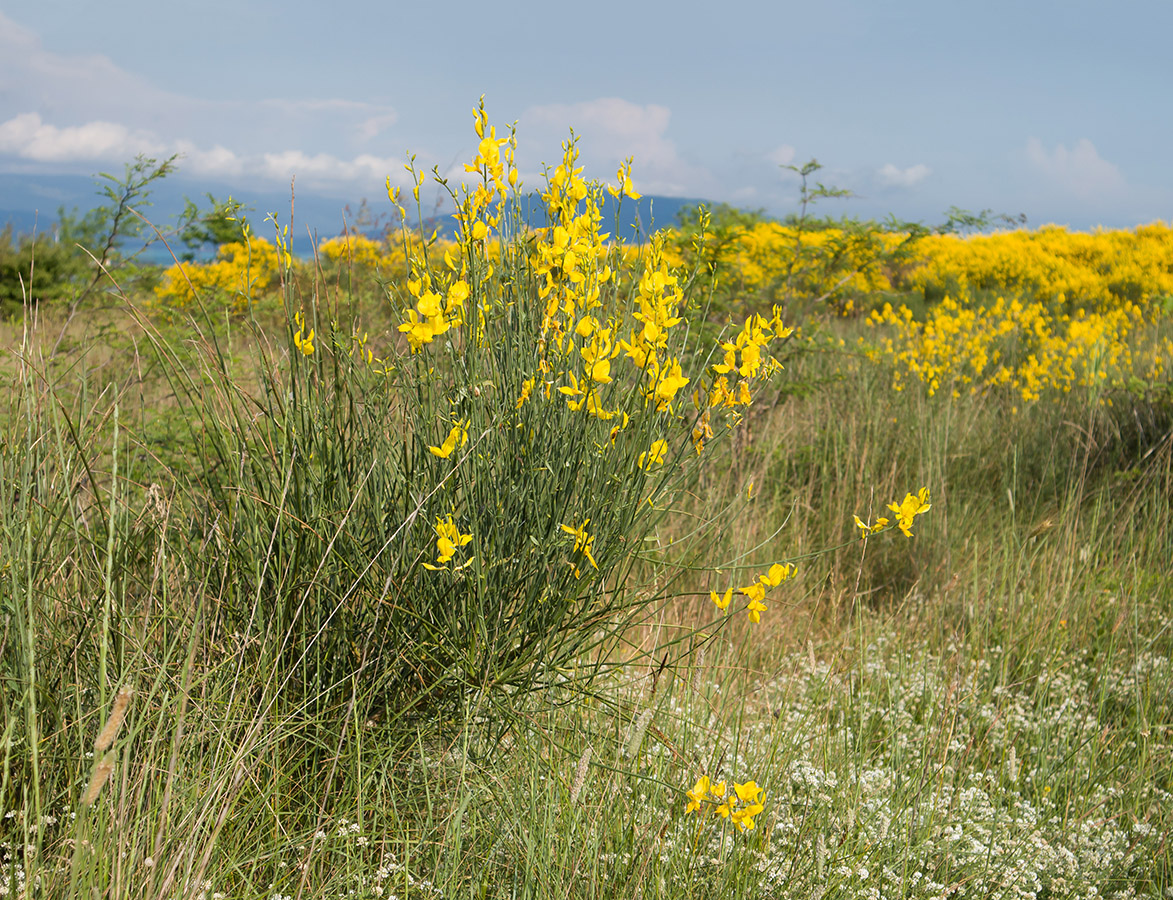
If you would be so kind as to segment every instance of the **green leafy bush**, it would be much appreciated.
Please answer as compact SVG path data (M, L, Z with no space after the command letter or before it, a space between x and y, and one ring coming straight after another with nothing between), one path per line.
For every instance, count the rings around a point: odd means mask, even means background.
M87 272L86 260L78 250L46 235L15 234L10 225L0 232L0 315L9 316L17 314L25 303L54 302L70 299Z

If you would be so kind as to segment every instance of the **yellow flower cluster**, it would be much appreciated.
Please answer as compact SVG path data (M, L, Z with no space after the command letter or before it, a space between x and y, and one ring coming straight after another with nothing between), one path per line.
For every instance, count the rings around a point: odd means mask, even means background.
M407 311L408 320L399 326L398 330L406 335L412 351L417 351L437 337L464 323L464 304L470 293L469 285L462 279L455 280L441 293L434 289L431 273L425 270L415 274L407 283L408 291L417 301L414 307Z
M917 252L925 262L910 274L910 286L938 295L979 290L1019 295L1102 311L1137 303L1144 309L1155 298L1173 296L1173 228L1160 222L1130 230L1072 232L1057 226L962 237L955 235L935 235L923 238Z
M571 554L580 554L598 571L598 565L592 553L595 536L588 533L586 529L590 522L588 517L581 526L559 525L562 531L573 536L575 540ZM582 576L576 562L569 563L574 570L575 578Z
M928 512L931 508L929 489L923 486L915 495L908 493L900 503L890 503L888 507L897 517L897 526L906 537L912 537L911 527L916 516ZM860 533L861 539L867 539L870 535L886 530L891 523L888 517L880 517L870 525L854 515L854 522Z
M465 445L468 439L467 428L467 422L458 422L452 426L447 436L440 446L428 446L430 453L439 458L448 459L457 448Z
M763 357L763 351L774 338L788 338L794 331L782 324L779 307L774 307L772 318L768 321L758 314L750 314L742 329L732 341L723 342L720 347L724 352L723 362L712 365L713 370L717 375L710 393L709 402L711 406L733 408L739 405L749 405L752 401L749 385L762 369L764 362L769 357ZM768 375L776 363L766 366ZM729 377L737 378L734 385L730 386Z
M764 812L763 791L753 780L742 784L734 783L732 792L728 792L726 782L714 782L706 775L702 775L691 790L686 791L688 802L685 809L685 815L695 812L702 813L706 808L723 819L729 819L743 832L756 828L755 817Z
M475 158L465 165L465 172L481 174L483 180L472 190L462 186L463 193L457 218L460 223L464 240L484 241L499 224L499 213L507 199L509 188L516 188L519 175L514 164L515 136L497 139L495 128L489 125L482 102L474 113L476 134L480 140ZM505 147L504 160L500 151Z
M641 452L637 461L637 465L642 469L650 468L651 466L661 464L668 449L667 442L661 438L652 443L649 451Z
M481 175L479 183L459 185L458 192L453 195L457 203L458 239L456 245L441 246L448 273L444 284L436 283L425 252L413 255L407 289L416 302L407 311L407 319L397 329L406 336L412 352L418 351L437 337L465 323L465 301L473 294L469 261L475 257L488 268L481 277L488 279L494 269L485 250L486 240L497 227L511 188L515 189L518 183L518 174L513 162L516 137L497 138L495 128L488 125L483 102L474 113L476 134L480 140L475 158L464 167L467 172ZM409 164L404 165L415 181L413 194L417 202L424 177ZM391 189L388 177L388 196L403 216L404 212L398 201L398 189ZM483 320L484 311L480 310L476 321ZM447 182L437 175L437 181L446 186Z
M472 542L472 534L462 534L454 521L453 514L443 518L437 518L435 526L437 557L438 566L423 562L425 568L435 571L445 567L454 557L458 549Z
M315 350L314 342L315 331L311 328L306 333L305 324L301 312L297 311L294 316L296 328L293 338L293 342L296 348L305 356L312 356Z
M574 140L563 143L563 160L547 177L547 188L541 195L552 225L540 232L531 255L531 263L538 282L538 295L545 303L542 331L552 346L562 349L564 337L573 330L597 343L611 340L610 330L602 327L599 335L588 325L586 334L574 327L581 313L588 313L601 305L600 296L602 288L611 280L613 273L608 263L609 249L605 242L609 235L600 230L602 198L597 187L591 186L581 178L582 167L577 166L578 148Z
M1129 301L1101 311L1078 310L1070 314L1056 311L1045 302L998 298L990 304L963 304L948 296L931 308L924 322L916 321L907 306L894 309L888 304L872 314L868 322L883 329L878 343L860 342L869 358L894 363L893 388L903 390L907 374L925 384L930 395L944 389L959 397L962 393L981 394L996 388L1008 389L1024 402L1036 401L1048 390L1068 392L1075 387L1120 387L1136 374L1149 379L1161 378L1170 347L1167 339L1142 358L1133 351L1134 333L1145 323L1139 307Z
M797 570L794 564L784 564L774 563L766 574L760 575L758 579L747 586L739 587L736 591L748 598L747 611L749 620L754 623L760 623L760 613L768 610L763 601L768 590L795 576ZM730 587L722 594L711 591L711 599L718 608L723 611L730 605L734 589Z
M278 250L273 244L261 238L249 237L246 241L223 244L218 248L216 260L206 263L184 263L171 266L163 273L161 281L154 290L157 300L164 305L174 308L184 309L193 303L197 297L223 299L233 312L243 312L254 298L273 288L278 276L280 261Z

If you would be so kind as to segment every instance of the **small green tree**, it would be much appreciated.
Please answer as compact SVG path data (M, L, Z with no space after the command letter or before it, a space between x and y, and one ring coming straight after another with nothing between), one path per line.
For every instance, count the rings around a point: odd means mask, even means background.
M145 249L165 235L149 225L140 211L151 205L150 196L153 183L175 171L177 154L161 161L140 155L126 165L123 177L99 172L99 194L106 201L84 213L59 207L54 240L42 243L40 239L9 239L7 260L17 271L33 276L35 263L41 270L32 291L20 291L19 302L67 301L71 303L70 316L86 298L92 295L105 278L112 278L117 272L125 274ZM6 277L3 301L7 306L16 301L11 277ZM137 247L131 253L125 251L136 243Z
M202 208L189 198L185 198L185 208L179 217L178 235L185 249L181 256L183 260L190 261L210 250L215 251L220 245L242 241L247 223L243 206L229 197L225 200L218 199L210 192L205 192L208 208Z
M219 200L208 192L208 208L202 208L189 198L175 225L162 229L149 225L142 212L150 206L153 183L176 171L178 155L161 160L140 155L125 168L123 176L101 173L97 176L103 203L83 213L60 206L53 235L15 235L10 227L0 237L0 306L6 315L14 313L26 302L71 302L71 312L97 289L103 279L121 273L122 288L136 261L147 248L160 240L177 237L185 248L183 259L192 260L204 249L241 239L245 222L241 205L231 199Z
M59 210L58 240L66 245L82 248L95 262L89 281L81 287L75 299L79 301L92 292L104 277L127 264L158 238L147 229L139 210L150 206L151 184L175 171L178 155L161 161L139 154L133 163L128 163L123 178L100 172L98 178L105 181L99 193L107 202L80 216L74 211L68 214L62 206ZM128 241L141 238L143 245L134 253L126 256L122 252Z
M1027 218L1025 214L1011 215L1003 213L995 214L992 209L984 209L977 213L951 205L946 214L946 221L932 230L939 234L957 234L962 235L982 232L994 227L1005 226L1012 228L1020 227L1026 224Z
M813 310L830 308L844 315L854 309L860 274L881 282L875 276L899 274L915 263L915 246L928 231L924 226L891 218L883 222L846 217L815 215L812 208L822 200L853 197L852 191L812 180L822 165L814 158L799 166L783 166L800 178L798 209L781 220L772 219L762 210L741 210L725 205L689 207L681 212L677 248L689 263L698 263L715 277L716 290L712 310L718 317L746 304L762 307L779 303L795 320L806 319ZM748 276L742 264L745 255L762 254L761 240L772 241L769 274L765 279L760 271Z

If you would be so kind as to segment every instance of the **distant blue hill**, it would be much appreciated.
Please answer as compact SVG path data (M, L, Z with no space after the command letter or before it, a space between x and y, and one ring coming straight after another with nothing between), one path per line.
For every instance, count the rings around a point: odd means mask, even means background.
M83 213L103 203L98 184L90 176L0 173L0 229L10 224L16 233L53 233L60 208ZM262 190L254 187L206 183L176 175L152 184L150 207L139 210L161 228L173 222L185 206L185 196L205 207L208 192L221 200L230 197L242 204L255 234L270 238L274 225L265 221L266 214L275 213L281 226L290 222L290 197L288 191ZM295 198L292 234L294 253L305 256L312 254L311 235L314 242L340 234L347 228L374 235L386 227L390 205L382 195L371 201L367 222L358 221L362 198L297 191ZM704 201L686 198L645 196L638 201L622 200L618 222L614 220L615 201L608 197L603 209L603 230L626 241L675 224L680 210ZM443 204L438 214L423 223L426 231L449 237L455 233L456 223L450 212L450 204ZM533 227L546 224L546 214L539 197L530 195L522 199L521 218ZM146 258L163 263L169 258L166 248L154 246Z

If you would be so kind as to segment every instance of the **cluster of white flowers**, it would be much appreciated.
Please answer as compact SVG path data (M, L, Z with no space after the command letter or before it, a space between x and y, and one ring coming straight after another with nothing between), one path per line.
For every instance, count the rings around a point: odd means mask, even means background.
M730 864L760 874L759 896L868 898L893 895L926 900L977 893L1001 900L1047 897L1148 897L1138 885L1159 882L1160 826L1136 819L1137 809L1166 810L1172 797L1156 779L1137 779L1128 788L1086 775L1104 768L1096 756L1107 746L1128 753L1127 735L1146 740L1151 759L1173 760L1173 730L1158 724L1143 738L1142 703L1151 722L1168 722L1173 694L1173 662L1156 654L1141 653L1109 670L1067 660L1050 666L1045 660L1025 671L999 647L988 647L974 660L960 646L946 656L901 648L896 641L880 640L835 666L815 659L811 649L777 666L782 675L757 689L732 726L707 704L692 704L678 695L665 704L670 717L722 736L725 769L755 771L772 802L761 818L758 844L714 828L700 834L682 815L663 830L661 847L689 856L690 869L709 872ZM1115 711L1110 724L1102 718L1106 703ZM681 784L692 773L677 763ZM1105 745L1105 727L1119 729Z

